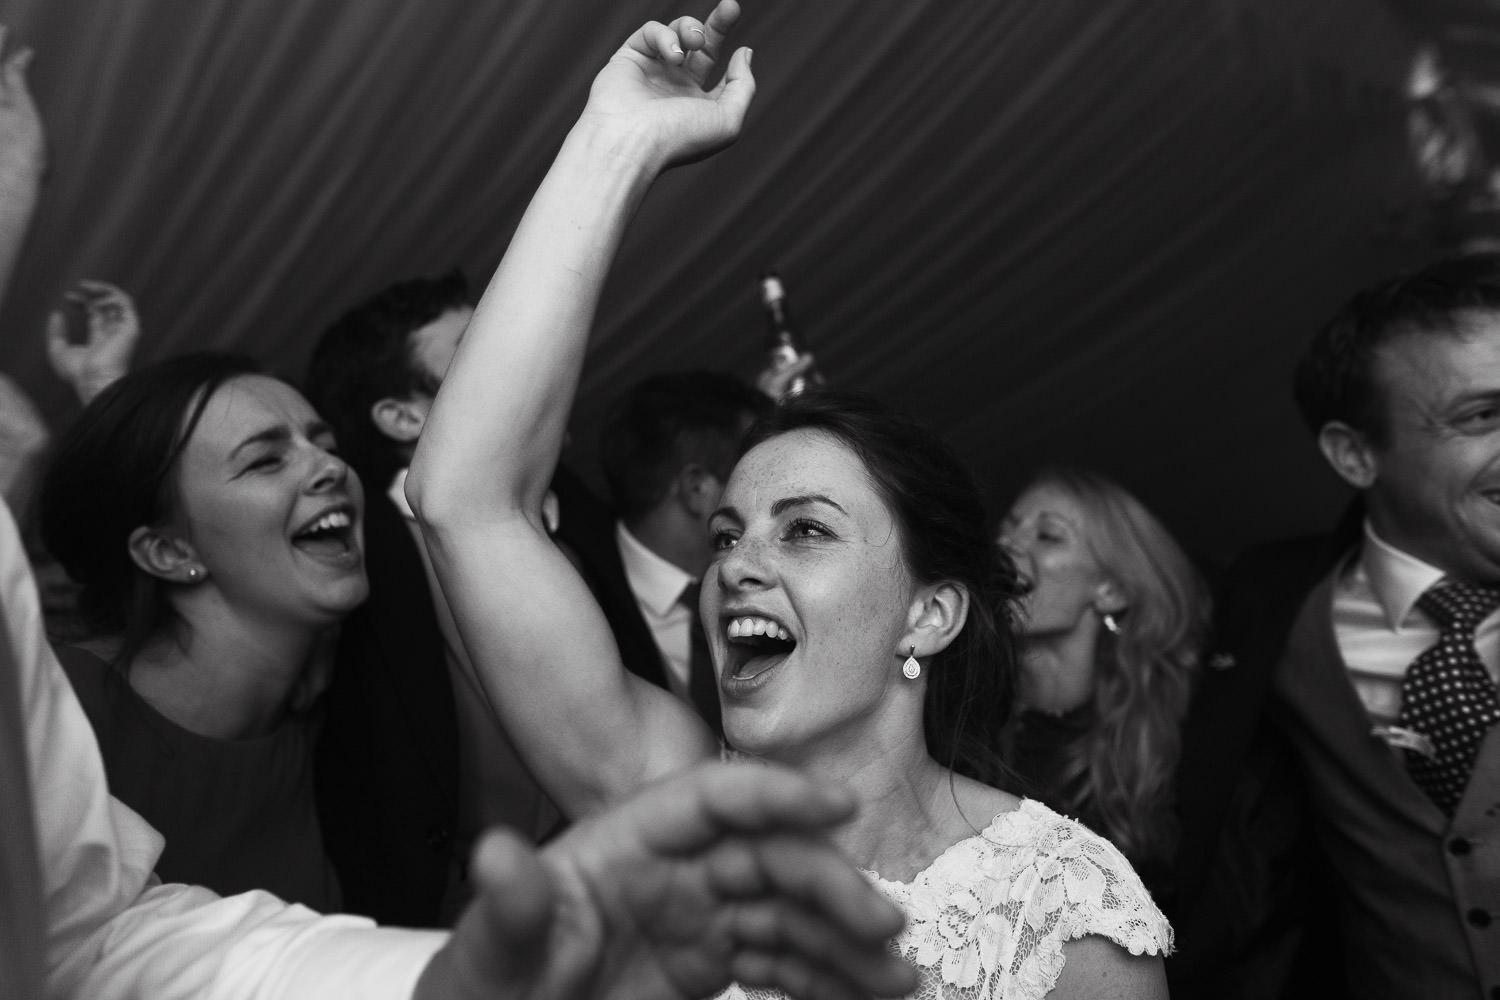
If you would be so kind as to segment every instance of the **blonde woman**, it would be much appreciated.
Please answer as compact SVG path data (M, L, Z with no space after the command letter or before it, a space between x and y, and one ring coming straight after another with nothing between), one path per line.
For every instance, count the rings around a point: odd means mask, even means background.
M1158 520L1131 494L1106 477L1080 470L1058 469L1042 473L1021 492L1002 525L999 541L1027 586L1018 621L1022 654L1018 711L1007 732L1008 760L1039 798L1109 838L1151 882L1170 857L1176 841L1170 790L1180 750L1180 729L1209 621L1208 591L1196 568Z

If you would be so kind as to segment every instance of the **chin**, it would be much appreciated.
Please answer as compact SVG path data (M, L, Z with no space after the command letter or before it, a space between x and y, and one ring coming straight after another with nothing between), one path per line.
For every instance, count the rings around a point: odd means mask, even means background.
M729 747L738 752L758 757L769 757L781 746L782 741L776 739L774 734L763 725L756 725L754 720L743 717L749 713L731 710L724 714L723 719L725 741Z
M362 573L357 581L352 580L338 583L327 588L321 596L322 610L335 621L341 620L364 603L369 595L369 585Z

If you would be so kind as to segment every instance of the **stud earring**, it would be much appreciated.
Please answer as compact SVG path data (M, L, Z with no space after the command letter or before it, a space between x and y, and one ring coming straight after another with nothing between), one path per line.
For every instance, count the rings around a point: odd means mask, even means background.
M1119 636L1122 632L1122 628L1113 613L1106 613L1102 615L1102 622L1105 628L1115 636Z
M902 672L905 677L910 680L916 679L920 674L921 670L921 666L915 655L915 646L911 645L909 655L904 662L902 668Z
M187 574L189 581L196 583L200 575L200 570L196 567L189 567Z

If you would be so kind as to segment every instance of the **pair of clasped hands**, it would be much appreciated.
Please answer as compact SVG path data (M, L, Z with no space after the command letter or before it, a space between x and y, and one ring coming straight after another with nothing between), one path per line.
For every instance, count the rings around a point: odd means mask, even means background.
M416 997L589 998L685 1000L713 995L733 981L747 987L774 988L807 1000L848 1000L907 995L917 987L914 970L888 949L904 918L825 837L852 814L856 804L844 789L824 787L779 766L713 763L689 770L574 826L538 854L505 833L492 833L478 848L472 869L479 895L419 981ZM755 91L749 49L734 50L717 85L709 86L740 8L726 0L706 18L646 24L632 36L596 77L573 136L601 153L599 170L621 170L648 184L664 168L712 154L736 139Z

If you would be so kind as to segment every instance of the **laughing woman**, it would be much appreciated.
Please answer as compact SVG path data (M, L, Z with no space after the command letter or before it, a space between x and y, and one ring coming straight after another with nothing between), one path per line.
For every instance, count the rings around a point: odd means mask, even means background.
M784 407L752 436L707 527L718 554L701 583L700 609L719 682L726 738L736 754L783 762L854 790L863 808L836 841L908 914L900 949L920 967L922 998L1161 997L1170 930L1121 855L1081 826L996 788L988 725L1003 714L1013 673L996 560L972 480L932 436L864 401L822 396ZM559 452L601 286L629 218L661 169L710 154L735 139L754 92L748 49L730 55L722 82L706 87L739 8L727 0L703 23L691 18L642 27L597 75L586 107L537 193L478 310L435 404L406 485L467 646L539 780L568 813L582 815L722 749L691 707L625 672L605 619L573 568L548 537L540 506ZM796 928L745 927L745 936L796 933Z
M312 766L314 663L327 632L367 596L359 533L363 499L359 481L333 451L331 432L297 391L232 355L188 355L138 370L105 389L60 442L44 483L41 501L43 541L81 587L79 608L84 641L58 651L98 736L112 793L147 819L167 840L156 870L164 880L202 884L225 894L260 888L322 910L338 910L338 885L324 851L313 793Z

